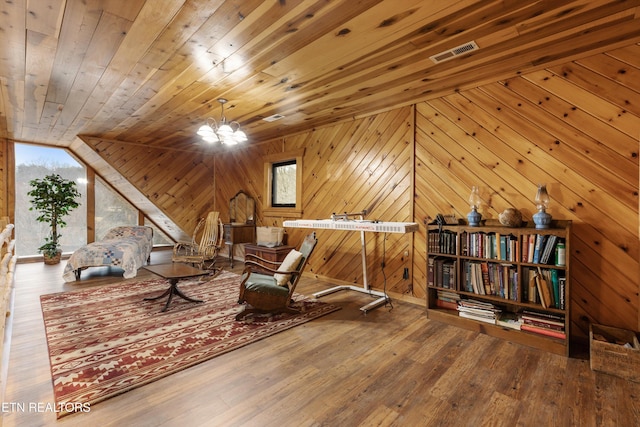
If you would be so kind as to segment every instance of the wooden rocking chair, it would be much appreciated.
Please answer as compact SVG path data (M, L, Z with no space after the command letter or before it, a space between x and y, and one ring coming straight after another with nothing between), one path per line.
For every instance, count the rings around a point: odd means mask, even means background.
M213 269L218 254L222 246L222 223L219 218L219 212L209 212L206 218L201 218L194 230L191 242L176 243L173 248L172 261L177 262L189 263L201 269Z
M292 249L281 263L266 260L248 253L240 285L239 304L246 303L243 311L236 315L236 320L240 320L251 313L295 313L299 311L290 306L295 289L310 256L318 242L314 231L304 239L299 251Z

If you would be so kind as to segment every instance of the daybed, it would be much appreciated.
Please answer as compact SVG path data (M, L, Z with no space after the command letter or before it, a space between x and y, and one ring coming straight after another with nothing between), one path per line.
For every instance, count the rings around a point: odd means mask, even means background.
M124 278L131 278L137 276L137 270L144 265L144 262L149 260L153 244L153 228L144 226L119 226L109 230L102 240L88 244L76 250L69 259L63 273L63 279L68 282L80 279L81 270L95 266L112 266L124 269Z

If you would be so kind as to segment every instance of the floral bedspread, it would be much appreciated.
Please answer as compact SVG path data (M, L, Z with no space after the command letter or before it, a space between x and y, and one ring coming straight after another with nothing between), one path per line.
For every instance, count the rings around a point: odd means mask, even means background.
M124 278L131 278L137 276L137 270L144 265L150 254L153 244L153 228L144 226L121 226L110 229L102 240L91 243L76 250L69 259L63 273L63 279L67 282L75 281L82 269L94 266L115 266L124 270Z

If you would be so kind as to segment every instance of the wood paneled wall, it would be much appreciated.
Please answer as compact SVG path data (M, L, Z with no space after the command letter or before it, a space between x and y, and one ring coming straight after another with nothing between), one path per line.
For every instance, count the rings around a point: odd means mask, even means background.
M119 180L123 177L155 207L165 215L154 215L153 209L140 205L131 199L134 204L170 236L176 240L183 240L191 236L199 218L205 216L214 207L214 159L212 155L205 152L196 153L183 151L148 148L138 144L131 144L95 138L84 138L83 142L79 140L72 148L82 160L95 167L100 175L124 195L132 199L132 191L127 189ZM88 157L97 154L107 162L108 166L100 167Z
M472 185L478 185L485 203L481 211L485 217L494 218L507 207L517 207L530 219L535 207L532 200L537 183L546 183L551 197L550 212L556 219L573 219L572 260L572 313L573 331L579 335L587 334L589 321L638 330L639 253L638 216L638 160L640 129L640 106L637 102L640 90L640 46L634 45L627 48L423 103L417 105L416 134L416 211L423 215L439 212L465 215L468 210L466 199ZM416 254L422 258L424 249L419 247Z
M216 176L217 200L224 203L240 189L244 189L258 199L258 225L282 226L283 217L266 217L262 212L262 201L264 190L264 155L304 148L303 165L303 218L329 218L332 213L368 211L367 218L389 221L410 221L412 217L413 116L411 106L393 111L314 130L261 144L257 148L223 155L216 161ZM412 296L411 279L403 279L404 267L410 274L412 269L413 235L386 235L367 233L368 281L373 288L381 289L386 285L381 266L384 259L387 291ZM317 233L319 242L307 267L308 272L342 283L363 284L360 233L319 231ZM289 229L289 243L297 246L309 230Z

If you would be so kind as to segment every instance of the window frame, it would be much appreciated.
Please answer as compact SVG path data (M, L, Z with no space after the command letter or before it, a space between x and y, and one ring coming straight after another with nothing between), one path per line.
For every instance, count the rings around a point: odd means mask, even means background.
M263 198L264 203L263 214L266 216L275 216L301 218L303 213L302 204L302 174L304 149L297 150L273 154L264 157L264 177L265 189L264 193L266 197ZM290 162L294 162L296 166L296 199L295 206L283 206L273 205L273 167L276 165Z
M298 185L297 173L297 169L298 165L295 159L279 162L275 162L271 163L271 178L272 176L271 185L271 203L272 207L277 208L296 208L296 202L290 203L278 203L274 201L274 195L275 197L277 183L275 178L277 169L283 167L294 165L296 169L296 180L295 184L296 190Z

